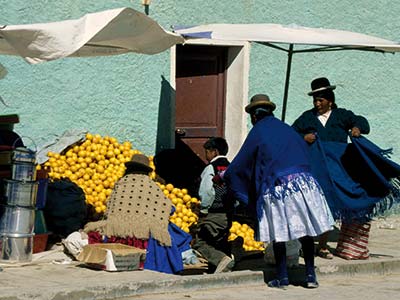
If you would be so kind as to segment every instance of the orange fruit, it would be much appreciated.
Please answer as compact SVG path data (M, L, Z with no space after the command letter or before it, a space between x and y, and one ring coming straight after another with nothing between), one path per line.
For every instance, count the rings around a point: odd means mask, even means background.
M182 198L185 203L190 202L191 198L191 196L186 194L184 194L183 198Z
M174 188L174 186L173 185L169 183L170 184L168 184L165 186L166 190L170 191L169 192L173 190Z

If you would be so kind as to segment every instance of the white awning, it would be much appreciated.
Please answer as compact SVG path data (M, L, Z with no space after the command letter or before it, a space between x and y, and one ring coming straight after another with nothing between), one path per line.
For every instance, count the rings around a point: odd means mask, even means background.
M175 27L175 32L180 34L187 39L200 38L206 38L218 40L245 41L258 42L268 44L284 44L307 45L315 45L329 47L339 47L343 49L354 49L389 52L395 52L400 51L400 43L355 32L331 29L301 27L296 25L264 24L210 24L184 28ZM319 51L324 48L318 48Z
M168 49L175 44L183 43L184 39L179 35L166 31L154 20L142 13L130 8L118 8L95 13L87 14L80 19L38 24L0 26L0 54L21 56L27 61L32 64L48 61L70 56L80 57L87 56L97 56L114 55L131 52L146 54L156 54Z
M242 41L257 42L270 47L284 51L288 54L288 58L284 91L282 109L282 121L286 120L285 119L291 70L292 57L295 53L323 51L356 50L382 52L400 52L400 43L376 37L349 31L330 29L301 27L297 25L290 25L286 26L278 24L211 24L184 28L179 26L175 26L175 32L182 35L186 40L195 39L211 39L225 41Z

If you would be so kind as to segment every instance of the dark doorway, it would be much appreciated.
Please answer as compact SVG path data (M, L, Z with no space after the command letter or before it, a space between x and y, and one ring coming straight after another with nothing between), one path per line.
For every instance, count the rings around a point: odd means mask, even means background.
M227 47L186 45L182 46L178 45L176 51L176 79L175 102L175 149L164 149L155 156L156 172L167 182L171 183L180 188L187 188L192 196L197 196L201 173L206 163L203 145L210 136L224 136L225 102L225 82L227 59ZM168 122L161 122L167 125Z

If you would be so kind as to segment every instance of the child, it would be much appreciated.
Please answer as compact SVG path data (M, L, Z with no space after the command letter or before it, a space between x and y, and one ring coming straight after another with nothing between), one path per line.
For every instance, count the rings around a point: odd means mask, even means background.
M215 273L231 271L234 265L234 260L229 256L230 252L227 239L229 234L230 223L227 214L229 210L227 207L229 202L227 190L225 184L221 182L217 183L213 181L213 177L217 177L220 173L225 171L229 164L226 155L228 151L228 145L225 139L220 137L211 137L203 146L205 150L206 159L209 163L202 172L199 190L199 196L201 201L200 208L200 220L198 224L198 230L193 248L200 252L208 261L209 265L215 268Z
M209 163L203 171L201 175L201 180L199 190L199 196L201 199L201 208L200 212L205 215L208 215L209 210L214 213L219 212L225 213L224 208L223 198L226 193L226 190L223 184L218 184L214 183L213 178L226 170L229 162L225 155L228 153L228 146L226 140L220 137L212 137L203 145L205 152L206 158Z

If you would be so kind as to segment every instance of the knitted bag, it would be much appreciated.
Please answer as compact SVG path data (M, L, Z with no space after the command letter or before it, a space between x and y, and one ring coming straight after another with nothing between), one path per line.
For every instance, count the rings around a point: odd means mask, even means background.
M369 222L363 223L354 222L349 224L347 223L342 223L340 232L339 239L336 250L336 254L340 257L348 260L367 259L369 258L368 242L371 225Z

